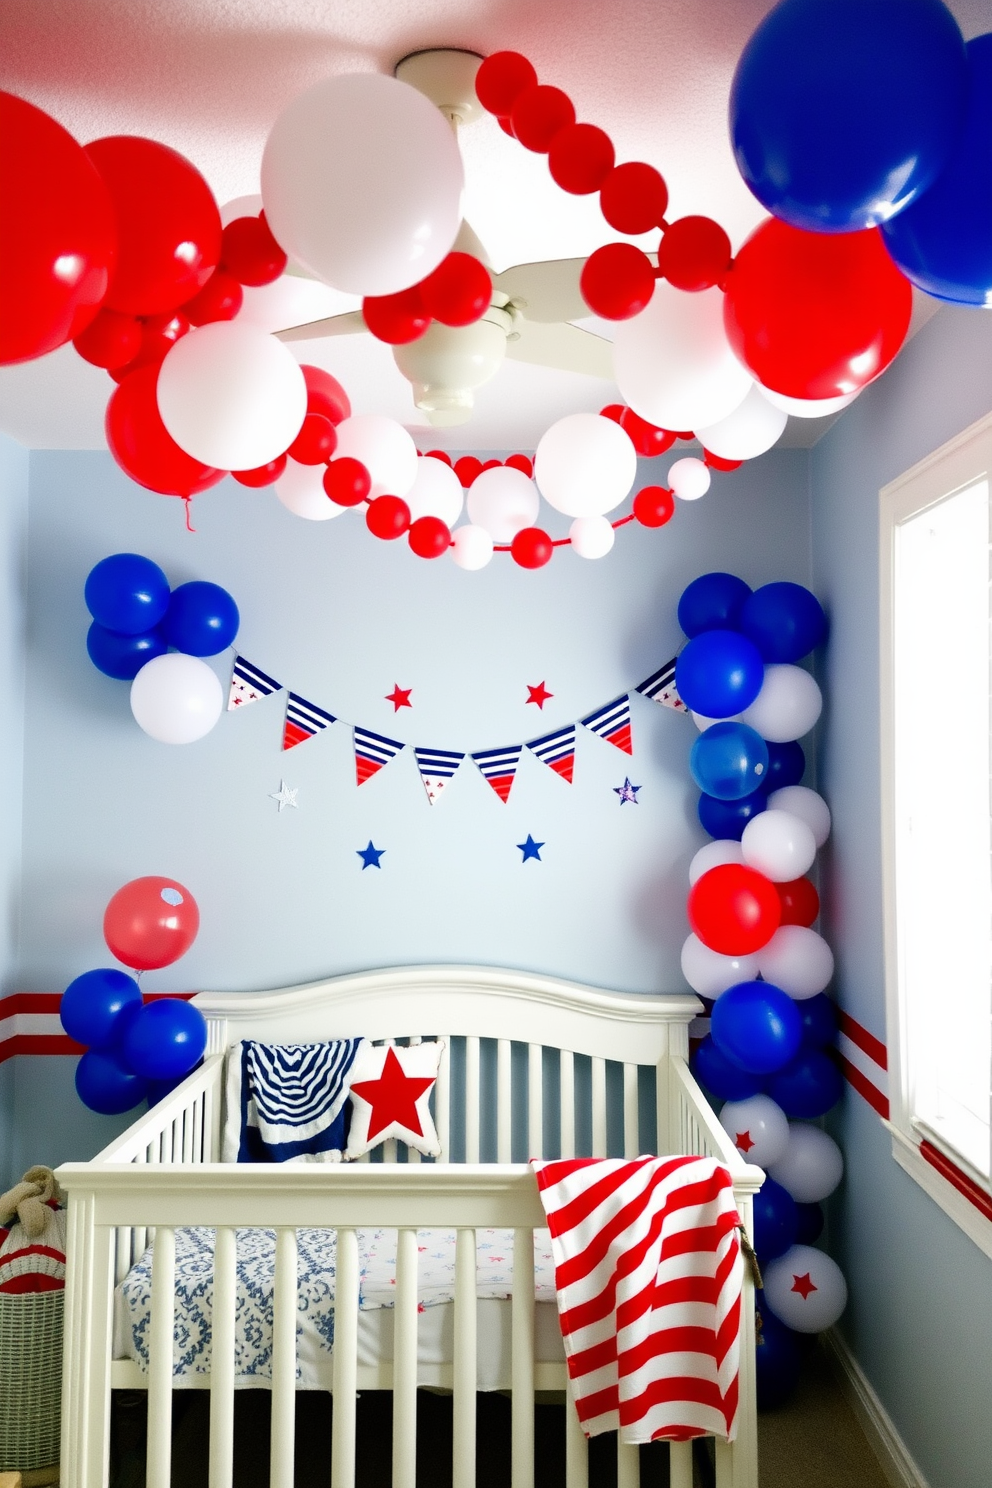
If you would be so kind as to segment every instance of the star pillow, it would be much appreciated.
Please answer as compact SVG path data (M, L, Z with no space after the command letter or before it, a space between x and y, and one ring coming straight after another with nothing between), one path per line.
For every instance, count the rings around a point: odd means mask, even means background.
M363 1041L350 1072L351 1121L345 1159L354 1160L389 1139L399 1139L427 1156L439 1157L441 1149L429 1107L430 1092L435 1082L444 1042L439 1040L406 1047L376 1046Z

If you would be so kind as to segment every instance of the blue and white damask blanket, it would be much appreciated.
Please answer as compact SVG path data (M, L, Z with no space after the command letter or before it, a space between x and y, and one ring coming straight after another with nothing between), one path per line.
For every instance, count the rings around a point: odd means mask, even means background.
M349 1074L363 1039L357 1038L316 1043L275 1045L245 1039L228 1051L225 1094L225 1114L222 1153L223 1162L340 1162L347 1137Z

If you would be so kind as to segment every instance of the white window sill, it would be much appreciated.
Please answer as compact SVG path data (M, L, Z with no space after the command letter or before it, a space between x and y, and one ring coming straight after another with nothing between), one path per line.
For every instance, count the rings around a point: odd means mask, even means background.
M942 1175L921 1153L918 1144L896 1128L891 1122L884 1121L892 1139L892 1153L896 1162L938 1205L952 1221L992 1260L992 1221L947 1178ZM985 1191L985 1185L974 1185Z

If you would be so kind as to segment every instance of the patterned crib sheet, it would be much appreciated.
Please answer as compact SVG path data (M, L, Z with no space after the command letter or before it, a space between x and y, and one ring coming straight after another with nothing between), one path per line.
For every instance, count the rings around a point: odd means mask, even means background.
M275 1258L275 1231L260 1229L237 1230L237 1269L235 1373L240 1382L271 1379L273 1286ZM176 1230L174 1333L174 1372L182 1376L210 1373L210 1344L215 1230L197 1227ZM315 1353L329 1355L333 1345L336 1244L334 1231L302 1228L298 1232L297 1377L302 1378L301 1361ZM360 1309L366 1311L394 1306L397 1231L383 1229L358 1230ZM454 1300L455 1231L429 1230L418 1233L418 1306L420 1310ZM118 1288L127 1327L127 1352L147 1370L151 1312L152 1250L150 1246ZM480 1299L506 1299L513 1294L513 1231L480 1228L477 1233L477 1294ZM537 1302L555 1301L554 1264L547 1230L534 1234L534 1289Z

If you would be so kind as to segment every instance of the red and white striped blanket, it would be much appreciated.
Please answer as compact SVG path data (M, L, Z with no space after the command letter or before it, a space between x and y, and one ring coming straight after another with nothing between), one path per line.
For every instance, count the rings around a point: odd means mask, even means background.
M733 1441L736 1428L743 1267L738 1232L740 1223L728 1170L711 1158L639 1158L635 1160L589 1159L532 1162L552 1238L560 1323L578 1416L587 1437L618 1429L623 1442L633 1445L659 1438L683 1440L705 1433Z

